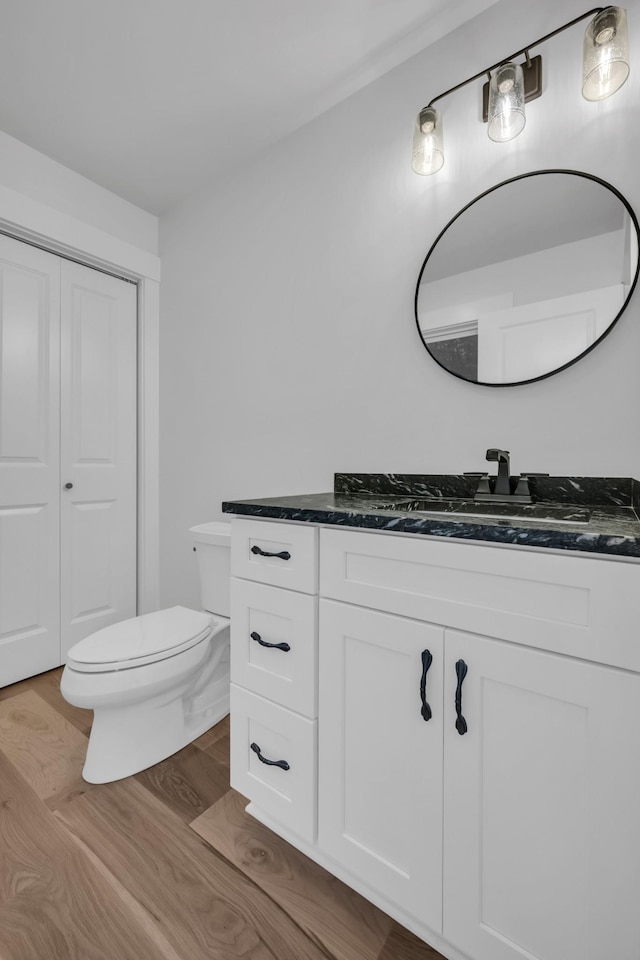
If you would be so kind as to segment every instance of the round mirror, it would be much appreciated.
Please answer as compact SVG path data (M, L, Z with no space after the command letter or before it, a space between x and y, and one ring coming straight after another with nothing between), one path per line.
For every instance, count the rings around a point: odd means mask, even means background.
M427 254L419 275L415 300L416 324L425 347L440 365L459 378L486 385L505 386L535 381L560 371L589 352L610 330L627 305L638 276L638 220L624 197L614 187L591 175L565 170L548 170L516 177L488 190L463 208L442 231Z

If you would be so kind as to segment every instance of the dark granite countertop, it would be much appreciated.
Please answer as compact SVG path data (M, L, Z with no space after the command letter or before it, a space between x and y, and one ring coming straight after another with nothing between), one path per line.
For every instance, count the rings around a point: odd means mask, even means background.
M584 552L612 557L640 559L640 482L630 478L557 477L531 477L530 484L535 506L519 508L519 512L530 515L516 518L476 517L452 513L463 508L474 509L473 494L478 482L477 477L464 475L348 474L335 474L334 492L222 502L222 512L243 516L352 527L391 532L513 545L529 548ZM428 500L428 513L412 511L402 502L412 499L414 507L418 499ZM493 509L485 504L475 504L478 510Z

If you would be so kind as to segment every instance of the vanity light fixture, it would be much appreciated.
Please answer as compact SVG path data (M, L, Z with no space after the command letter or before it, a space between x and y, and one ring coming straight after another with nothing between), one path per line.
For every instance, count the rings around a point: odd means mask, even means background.
M526 121L525 112L525 94L523 68L520 64L508 62L496 68L489 82L488 112L488 135L491 140L503 142L515 138L523 129Z
M521 132L526 122L525 103L542 95L542 59L540 55L530 58L530 50L583 20L592 17L585 33L583 49L583 96L590 101L602 100L612 95L623 85L629 75L630 67L626 10L620 7L609 6L591 9L504 59L472 76L434 98L419 112L415 125L412 155L412 169L420 175L431 175L440 170L444 162L444 152L441 114L433 104L485 75L489 77L483 88L483 120L488 123L488 135L491 140L502 142L511 140ZM524 63L513 62L524 54Z
M618 7L607 7L595 16L585 32L583 51L583 83L582 92L585 99L592 101L602 100L613 94L624 84L630 72L628 35L626 9Z
M442 124L441 113L434 106L428 106L422 109L416 120L413 144L412 165L414 171L422 175L428 175L436 173L442 166L444 162Z

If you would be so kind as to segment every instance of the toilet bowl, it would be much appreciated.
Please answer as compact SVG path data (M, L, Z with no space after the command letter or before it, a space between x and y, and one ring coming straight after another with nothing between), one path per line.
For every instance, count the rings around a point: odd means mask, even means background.
M229 562L230 524L212 522L191 529L198 556L203 598L207 605L206 613L177 606L116 623L88 636L71 648L61 680L61 691L67 702L95 711L83 774L84 779L92 783L105 783L135 774L180 750L222 719L229 712L229 618Z

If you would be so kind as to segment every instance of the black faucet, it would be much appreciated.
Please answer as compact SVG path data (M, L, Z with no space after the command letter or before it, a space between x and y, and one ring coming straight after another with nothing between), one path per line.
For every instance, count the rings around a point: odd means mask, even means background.
M486 459L491 462L498 462L498 472L495 478L485 474L480 477L474 500L481 501L528 503L533 502L529 487L528 476L523 474L516 478L512 478L510 474L510 451L495 448L491 448L486 451Z
M498 461L498 471L492 491L493 495L502 496L511 496L510 465L510 455L509 451L493 448L486 450L486 460L491 462Z

